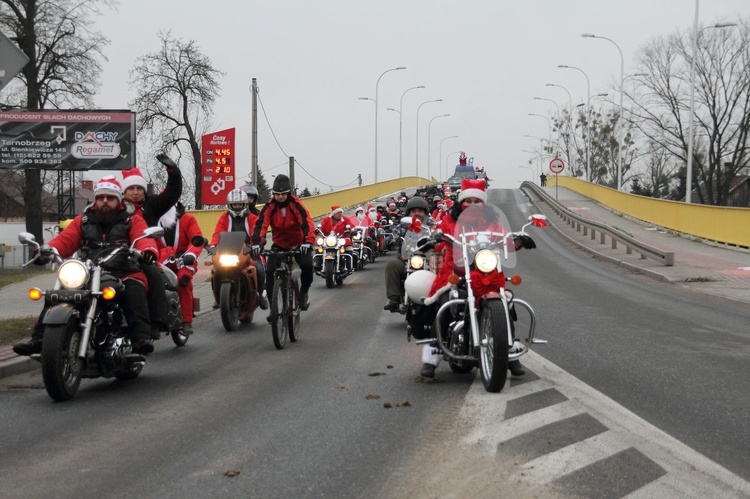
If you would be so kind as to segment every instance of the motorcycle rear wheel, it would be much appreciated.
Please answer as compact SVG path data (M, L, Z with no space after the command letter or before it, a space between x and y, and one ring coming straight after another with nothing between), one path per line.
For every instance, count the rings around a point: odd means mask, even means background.
M220 290L220 313L223 326L229 332L234 331L239 326L238 311L239 307L237 301L237 293L234 292L232 283L228 282L222 282Z
M508 334L505 310L501 301L497 300L489 300L481 303L479 311L480 365L482 380L485 390L489 392L500 392L506 382L508 369Z
M300 331L300 306L298 293L296 287L290 288L289 301L288 321L289 335L290 342L295 342L299 339Z
M327 260L325 263L324 273L325 275L326 287L330 289L335 286L335 262L332 260Z
M287 342L289 321L287 305L287 287L286 283L279 279L274 282L272 297L270 305L271 311L271 320L272 336L275 347L279 350L285 347Z
M65 325L49 325L45 327L44 337L42 349L42 371L45 388L51 398L57 401L64 401L72 399L75 395L80 384L82 373L82 361L78 356L78 351L80 346L81 334L74 319L72 319Z

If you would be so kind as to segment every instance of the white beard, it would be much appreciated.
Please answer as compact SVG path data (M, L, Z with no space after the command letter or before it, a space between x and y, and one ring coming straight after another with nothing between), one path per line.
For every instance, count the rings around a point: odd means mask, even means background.
M360 213L356 215L356 218L360 221L362 221L364 218L364 214L362 213Z

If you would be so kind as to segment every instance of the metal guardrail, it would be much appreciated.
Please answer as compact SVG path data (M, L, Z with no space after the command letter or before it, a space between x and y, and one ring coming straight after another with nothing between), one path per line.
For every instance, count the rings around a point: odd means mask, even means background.
M534 193L540 200L544 202L567 224L575 228L577 232L583 231L583 235L587 236L590 231L591 240L596 240L598 234L600 244L605 245L608 237L612 248L616 250L618 243L625 246L627 255L634 251L640 255L641 259L649 258L669 266L674 266L674 252L668 252L647 244L620 232L608 225L582 217L572 212L556 201L540 187L531 182L526 181L521 184L520 188Z

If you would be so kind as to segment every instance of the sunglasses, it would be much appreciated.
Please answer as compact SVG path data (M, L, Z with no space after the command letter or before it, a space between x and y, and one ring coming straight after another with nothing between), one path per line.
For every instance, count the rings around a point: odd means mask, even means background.
M95 196L95 200L98 201L103 201L118 200L118 197L114 195L102 194L103 195L99 195Z

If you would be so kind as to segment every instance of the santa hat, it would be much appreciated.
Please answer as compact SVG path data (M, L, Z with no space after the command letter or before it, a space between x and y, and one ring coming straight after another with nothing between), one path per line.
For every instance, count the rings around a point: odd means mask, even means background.
M364 212L364 209L360 206L359 206L355 208L355 214L359 213L360 212Z
M114 176L105 176L98 181L95 186L94 191L94 197L104 194L113 195L117 197L118 201L122 201L122 189L120 184Z
M458 198L459 203L468 198L476 198L486 202L487 200L487 195L485 191L485 180L481 179L471 180L473 179L463 178L460 191Z
M372 205L371 204L367 206L367 212L376 211L376 208Z
M338 213L343 213L343 209L338 205L335 205L331 207L331 217Z
M138 168L133 168L128 170L122 170L121 172L123 176L122 186L122 190L124 191L133 186L140 186L145 190L143 191L147 190L147 183L145 179Z

